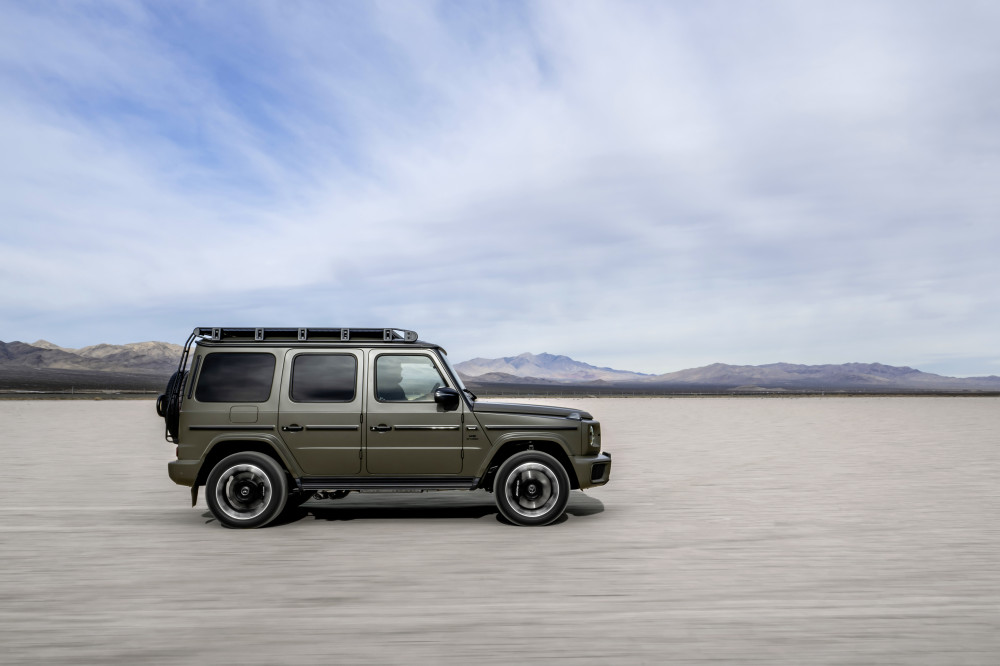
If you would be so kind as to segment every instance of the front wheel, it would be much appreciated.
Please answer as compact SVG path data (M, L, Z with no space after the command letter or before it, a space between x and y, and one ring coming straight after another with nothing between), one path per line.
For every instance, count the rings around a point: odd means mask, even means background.
M275 460L263 454L255 452L243 452L228 456L215 465L208 477L206 485L207 504L213 515L225 526L235 528L254 528L264 526L281 514L288 497L288 484L285 472Z
M528 450L516 454L503 463L497 473L494 485L495 499L499 510L509 521L518 525L530 526L547 525L563 515L569 498L570 482L567 472L553 456L540 451Z

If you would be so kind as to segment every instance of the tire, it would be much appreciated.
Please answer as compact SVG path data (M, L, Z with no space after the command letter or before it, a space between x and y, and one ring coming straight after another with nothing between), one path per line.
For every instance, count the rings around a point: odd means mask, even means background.
M255 528L264 526L282 514L289 494L287 475L278 463L267 455L255 452L242 452L228 456L215 465L209 475L206 484L206 500L211 512L222 525L233 528Z
M569 498L570 486L569 476L561 463L552 456L540 451L529 450L515 454L503 463L497 473L493 484L496 503L501 514L512 523L524 526L539 526L549 524L563 515Z

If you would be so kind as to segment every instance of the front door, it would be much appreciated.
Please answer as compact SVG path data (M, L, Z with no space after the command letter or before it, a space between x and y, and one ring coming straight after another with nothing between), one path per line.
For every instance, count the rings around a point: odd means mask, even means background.
M288 350L284 366L278 418L279 433L307 476L342 476L358 474L361 470L364 357L360 350L339 350L335 351Z
M433 394L436 388L450 386L432 352L372 352L369 365L369 393L367 427L367 472L376 475L416 475L433 476L459 474L462 470L462 403L457 410L445 411L434 401Z

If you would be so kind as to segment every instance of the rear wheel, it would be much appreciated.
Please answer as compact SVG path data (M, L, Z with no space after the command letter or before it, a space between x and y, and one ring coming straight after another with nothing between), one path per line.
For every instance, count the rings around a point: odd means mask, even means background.
M215 465L208 477L206 485L207 503L213 515L225 526L236 528L254 528L264 526L281 514L288 498L288 485L286 473L275 460L263 454L255 452L242 452L228 456Z
M569 498L570 482L565 469L553 456L540 451L528 450L516 454L503 463L497 473L494 483L495 498L498 508L505 518L515 524L528 526L547 525L563 515Z

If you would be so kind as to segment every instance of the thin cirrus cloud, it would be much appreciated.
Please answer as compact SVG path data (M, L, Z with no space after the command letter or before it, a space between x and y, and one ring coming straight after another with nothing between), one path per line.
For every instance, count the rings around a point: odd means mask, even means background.
M3 340L47 338L67 346L146 339L181 340L193 325L397 325L446 344L456 359L547 351L615 367L660 373L717 361L736 363L877 361L960 375L1000 373L993 332L1000 326L998 209L1000 56L993 47L999 11L983 3L753 3L219 3L188 5L140 3L3 4L0 29L0 329Z

